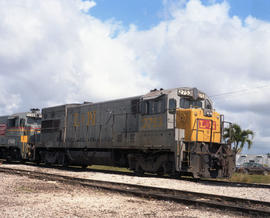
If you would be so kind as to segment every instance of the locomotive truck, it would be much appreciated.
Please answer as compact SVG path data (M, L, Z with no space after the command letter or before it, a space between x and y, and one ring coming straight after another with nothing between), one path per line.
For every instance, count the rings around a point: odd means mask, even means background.
M29 148L26 153L22 145L15 146L21 155L20 158L48 164L75 165L86 167L93 164L126 167L140 175L146 172L150 173L176 175L174 174L191 175L196 178L205 177L230 177L235 168L235 155L230 145L222 140L222 136L225 122L224 117L215 111L211 100L206 94L196 88L183 88L152 90L145 95L96 103L88 102L81 104L68 104L42 109L42 117L40 139L35 135L28 140L21 138L21 143L27 143Z

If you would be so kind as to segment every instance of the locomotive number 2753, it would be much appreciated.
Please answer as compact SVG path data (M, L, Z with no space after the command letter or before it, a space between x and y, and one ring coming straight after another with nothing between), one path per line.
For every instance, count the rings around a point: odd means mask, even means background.
M144 117L141 119L142 125L142 129L150 129L161 128L163 124L162 116L158 116L156 117Z

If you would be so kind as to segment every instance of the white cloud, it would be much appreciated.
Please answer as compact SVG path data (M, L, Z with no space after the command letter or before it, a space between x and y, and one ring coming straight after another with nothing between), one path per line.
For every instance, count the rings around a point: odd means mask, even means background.
M42 1L30 0L24 4L20 0L14 1L1 1L0 13L1 17L0 26L0 61L1 69L0 73L6 84L5 89L1 92L3 96L0 104L5 105L10 93L19 94L20 100L17 109L24 108L24 110L34 102L39 106L44 106L50 104L60 104L66 102L76 101L108 99L143 93L152 82L147 75L142 75L137 67L133 51L111 36L117 28L118 23L104 23L80 10L87 11L94 6L93 2L82 2L78 0L67 1L55 0Z
M226 2L207 6L202 5L199 0L188 1L186 7L177 7L171 10L172 19L167 20L150 30L144 32L131 30L119 36L125 44L134 49L135 53L138 54L138 62L141 67L142 71L148 72L151 78L158 78L159 85L167 88L181 86L197 86L211 95L238 90L247 90L249 91L214 98L217 109L223 111L231 121L241 124L243 128L250 128L256 132L255 144L260 144L261 149L265 149L265 144L260 143L263 139L261 134L267 125L267 124L258 123L258 116L261 118L268 115L270 104L268 100L270 96L270 63L268 60L270 50L269 35L270 27L268 23L249 16L246 20L242 21L237 16L229 17L229 6ZM265 86L262 88L253 88Z
M17 110L26 110L31 107L39 107L70 102L94 101L142 94L152 88L170 88L180 86L195 86L205 91L211 95L237 90L248 89L261 86L270 86L270 63L267 59L270 55L270 23L261 21L251 16L244 21L235 16L229 17L230 6L226 3L215 3L205 6L198 0L185 1L163 1L166 15L163 21L156 26L146 31L139 31L132 23L129 30L125 31L120 21L111 20L106 23L91 16L91 8L95 6L95 1L31 0L26 1L16 0L0 0L0 76L1 80L0 99L1 113L17 112ZM234 121L240 123L245 128L256 127L259 136L265 137L265 125L257 120L268 114L270 92L268 87L257 91L216 98L216 106Z
M87 1L81 1L77 3L79 3L79 7L82 11L87 12L92 8L97 5L96 4L94 1L85 0Z

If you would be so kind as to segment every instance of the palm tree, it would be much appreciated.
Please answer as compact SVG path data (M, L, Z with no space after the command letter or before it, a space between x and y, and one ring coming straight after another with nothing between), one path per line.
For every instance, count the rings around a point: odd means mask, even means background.
M247 129L248 130L242 130L240 126L237 124L233 124L232 123L231 128L225 128L223 138L224 136L225 141L230 142L233 144L233 149L236 153L240 153L242 150L245 144L247 144L249 150L251 147L253 138L254 138L255 133L251 130Z

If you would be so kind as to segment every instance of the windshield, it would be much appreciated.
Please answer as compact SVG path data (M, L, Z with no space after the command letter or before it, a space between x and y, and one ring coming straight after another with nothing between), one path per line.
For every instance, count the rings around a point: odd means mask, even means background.
M202 101L198 100L194 100L186 98L181 98L180 101L180 108L184 108L184 109L197 107L200 108L202 107Z
M41 118L29 117L27 119L27 123L30 124L35 124L40 125L41 123Z

